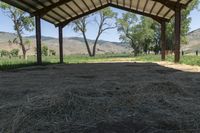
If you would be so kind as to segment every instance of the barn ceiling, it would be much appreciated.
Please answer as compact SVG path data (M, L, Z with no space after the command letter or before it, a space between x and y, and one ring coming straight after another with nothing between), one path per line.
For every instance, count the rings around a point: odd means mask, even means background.
M174 15L175 13L175 9L177 6L177 4L183 8L187 6L191 0L0 0L6 3L19 8L31 14L32 16L39 15L41 16L41 18L57 26L60 25L64 26L70 22L84 16L102 9L106 7L113 7L132 12L149 17L150 17L157 20L163 20L167 21L171 19Z

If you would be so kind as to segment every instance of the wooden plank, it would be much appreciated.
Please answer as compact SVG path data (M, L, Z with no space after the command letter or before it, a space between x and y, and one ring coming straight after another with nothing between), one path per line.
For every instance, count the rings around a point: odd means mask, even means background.
M51 4L51 5L43 7L42 9L38 9L33 12L30 9L32 9L34 7L36 8L38 4L33 4L30 5L28 1L22 1L18 0L14 1L2 0L0 0L11 5L21 8L21 9L26 11L33 15L32 16L36 15L40 15L41 19L44 15L48 15L49 10L50 11L53 11L55 13L56 12L52 10L55 8L59 8L60 10L60 6L69 2L73 1L75 0L59 0L56 2ZM166 1L162 0L151 0L152 1L158 2L164 5L170 9L169 11L171 10L175 10L177 4L178 4L182 7L179 8L184 8L193 0L188 0L187 4L184 4L180 3L180 0L175 1L171 1L167 0ZM57 12L54 16L54 14L51 16L51 19L53 19L57 22L53 22L50 20L45 19L45 20L55 24L57 25L61 20L56 19L55 15L61 17L62 19L66 16L59 16L62 14L57 14ZM23 7L23 6L16 3L16 1L24 4L28 6L26 7L30 7L31 6L32 8L28 9ZM148 5L148 1L151 1L149 0L147 0L147 1L143 9L143 12L146 13L145 10L146 6ZM114 1L110 0L107 0L108 4L116 5L116 4L112 3ZM85 2L85 0L82 0L84 4L85 4L89 11L90 10L91 10ZM167 19L169 18L165 18L168 13L167 13L161 18ZM37 3L40 2L41 4L41 1L37 0L33 1ZM163 9L160 9L157 14L158 15L161 11ZM67 14L68 16L72 18L71 20L73 20L73 18L69 15ZM132 2L134 0L130 0L130 3ZM85 13L87 11L82 11L83 14L83 12ZM123 0L123 3L125 3L125 0ZM130 4L130 8L131 8L131 4ZM149 14L152 12L148 13ZM118 0L117 1L118 4ZM104 6L103 4L102 6ZM48 17L50 17L49 15ZM171 19L170 17L169 19ZM66 21L68 21L67 19ZM139 1L140 3L140 0ZM139 6L139 3L138 4ZM138 9L138 6L137 7Z
M150 14L152 14L152 12L154 9L157 3L158 2L154 2L154 3L150 11Z
M63 27L70 23L71 22L75 20L90 14L105 8L109 6L110 5L106 4L105 5L98 7L92 10L89 10L89 11L74 17L72 17L72 18L65 21L59 24L55 25L57 27L62 26Z
M166 19L155 15L151 15L151 14L139 11L136 11L136 10L121 6L114 4L109 3L111 4L106 4L90 11L86 12L85 13L72 18L65 21L56 25L56 26L60 26L64 27L65 26L72 21L73 21L80 18L95 12L99 10L103 9L110 6L111 7L117 8L120 9L134 13L146 16L147 17L149 17L159 22L160 23L161 21L165 21L168 22L169 20L170 19Z
M171 9L175 11L175 9L178 2L181 7L182 8L186 8L186 5L179 3L179 1L176 2L176 1L162 0L153 0L151 1L156 1L162 4Z
M48 6L36 11L36 12L30 14L33 16L34 16L38 15L43 16L49 12L50 11L57 7L61 6L62 5L71 1L72 0L60 0L56 3L52 4L49 6Z
M159 22L160 24L160 21L164 21L168 22L171 20L169 19L168 19L154 15L152 15L152 14L137 10L128 8L128 7L119 6L114 4L109 4L110 7L118 8L119 9L130 12L134 13L148 17L149 17Z

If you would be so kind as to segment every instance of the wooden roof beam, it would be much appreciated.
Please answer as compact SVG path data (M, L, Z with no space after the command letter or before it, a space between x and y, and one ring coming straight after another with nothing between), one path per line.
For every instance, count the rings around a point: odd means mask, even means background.
M59 0L59 2L52 4L49 6L48 6L36 11L37 12L31 13L31 17L32 16L40 15L42 17L43 16L53 9L62 5L71 1L73 0Z
M60 26L64 27L65 26L71 22L75 20L90 14L105 8L110 6L111 7L117 8L123 10L134 13L148 17L149 17L160 23L163 21L168 22L171 20L164 18L154 15L140 11L139 11L125 7L116 5L111 3L109 3L94 9L95 10L91 10L87 12L85 12L85 13L72 18L65 21L61 23L55 25L56 27Z
M15 7L28 13L31 14L31 12L28 9L25 9L23 8L17 4L16 6L15 2L12 2L13 1L1 0L1 1L10 5L14 6ZM44 20L52 24L55 24L52 22L44 18L42 18ZM53 20L58 21L54 19L52 16L47 16L53 19ZM27 5L29 7L29 5ZM33 9L36 10L36 9ZM26 5L26 4L24 3ZM36 8L34 7L34 8ZM31 8L31 7L30 7Z
M187 6L178 2L171 1L167 0L151 0L157 2L158 2L173 10L174 12L177 5L178 3L181 7L182 8L186 8Z
M89 11L77 16L73 17L72 18L65 21L54 26L58 27L59 26L64 27L71 22L82 17L86 16L90 14L98 11L107 7L109 7L109 4L104 4L106 5L101 6Z
M134 13L148 17L149 17L159 22L160 23L162 21L168 22L171 20L169 19L168 19L154 15L150 14L151 13L147 13L140 11L136 10L121 6L118 6L114 4L109 4L109 6L123 10Z

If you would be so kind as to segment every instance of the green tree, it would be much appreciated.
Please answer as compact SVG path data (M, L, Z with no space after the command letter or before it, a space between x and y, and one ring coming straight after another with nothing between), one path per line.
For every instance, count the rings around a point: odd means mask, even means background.
M0 7L3 11L5 15L9 17L12 21L14 25L14 30L16 31L18 39L19 39L19 44L21 47L23 55L23 58L26 59L26 55L27 49L24 42L23 43L23 38L22 36L25 30L26 31L32 31L34 27L34 23L33 18L29 18L31 17L25 12L21 10L11 6L2 2L0 2Z
M152 48L156 54L160 51L160 28L161 28L160 24L153 20L153 19L141 16L140 18L135 15L131 13L124 13L121 18L118 19L118 30L120 33L120 39L126 42L130 43L134 50L135 56L139 53L142 48L145 53ZM191 21L191 19L189 16L189 14L193 9L198 7L199 2L198 0L194 0L188 7L186 10L182 10L182 17L181 38L181 43L186 45L187 41L187 34L189 30L189 25ZM174 17L167 25L167 32L166 36L167 42L167 49L169 49L173 50L174 32Z
M139 27L141 27L140 31L143 33L140 38L141 42L140 42L143 48L143 50L146 54L148 50L150 50L151 47L158 47L159 49L160 45L160 24L153 20L153 19L146 17L142 16L140 20L142 21L137 25L142 25Z
M10 56L10 52L6 50L1 50L0 54L1 52L1 57L5 57L3 56L7 57Z
M86 46L89 56L95 56L96 54L96 47L99 39L102 34L106 31L110 29L116 28L115 24L113 24L113 18L116 18L117 14L118 13L114 13L111 8L105 8L105 9L98 11L98 12L88 16L86 16L72 22L72 26L74 31L77 32L81 32L83 36ZM92 51L91 51L88 40L86 36L86 34L88 27L87 27L89 22L91 22L91 20L89 20L91 16L96 15L97 13L97 17L92 21L94 22L98 25L98 29L97 34L95 40L93 44Z
M47 46L43 46L42 49L42 55L47 56L48 56L48 47Z
M181 44L187 44L188 42L187 33L188 33L190 29L189 30L189 26L191 22L191 17L189 16L191 11L198 7L200 1L198 0L193 0L185 10L182 10L181 19ZM173 50L174 48L174 18L172 18L172 19L167 25L167 33L166 37L167 41L167 49L169 50Z
M148 50L150 50L150 47L155 46L157 43L155 38L157 38L157 34L159 34L154 30L156 29L158 24L156 22L149 18L145 17L136 17L138 16L132 13L124 13L123 15L122 13L122 18L120 18L117 20L118 24L118 30L120 33L120 40L130 44L134 50L134 55L137 56L138 54L139 53L143 51L143 52L147 53Z
M134 51L134 56L137 56L141 51L141 43L143 39L142 37L141 37L143 33L142 34L142 30L141 32L142 25L138 25L139 19L135 14L129 12L127 13L123 13L121 18L117 19L118 29L118 30L120 34L120 40L121 40L126 43L129 43L132 47Z

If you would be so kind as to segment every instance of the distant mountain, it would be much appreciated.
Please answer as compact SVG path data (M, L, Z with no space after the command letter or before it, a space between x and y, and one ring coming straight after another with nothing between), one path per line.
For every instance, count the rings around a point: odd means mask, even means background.
M183 45L181 49L182 50L188 53L193 53L198 50L200 51L200 28L198 29L197 29L193 31L189 32L187 36L188 36L189 42L187 45Z
M0 44L7 42L10 40L14 40L12 39L16 38L16 34L12 33L2 32L0 32Z
M41 37L42 41L52 40L57 38L52 37L44 36L43 36ZM24 38L31 39L35 39L37 37L33 36L28 36Z
M188 33L188 37L190 41L195 40L200 40L200 28L198 29L197 29Z
M97 47L97 53L129 53L133 50L132 49L127 43L127 45L119 42L112 42L101 40L99 40ZM65 55L74 54L87 54L86 45L85 47L84 39L80 37L72 37L68 38L64 38L63 40L64 44L64 53ZM12 41L16 38L16 34L12 33L4 32L0 32L0 49L10 50L14 48L16 48L20 49L20 47L15 44L9 45L8 40ZM49 49L53 49L54 50L58 53L59 49L58 40L58 38L43 36L41 37L42 41L42 45L45 45L49 47ZM28 39L31 43L31 50L27 53L30 55L36 54L35 53L35 36L27 36L23 38L25 39L24 40ZM89 40L90 47L91 45L95 41L93 40Z
M98 44L101 45L105 44L109 42L110 43L112 43L116 45L128 45L120 42L111 42L103 40L98 40ZM67 39L78 40L79 40L79 41L84 43L84 39L80 37L71 37ZM94 43L95 40L88 39L88 40L90 43Z

